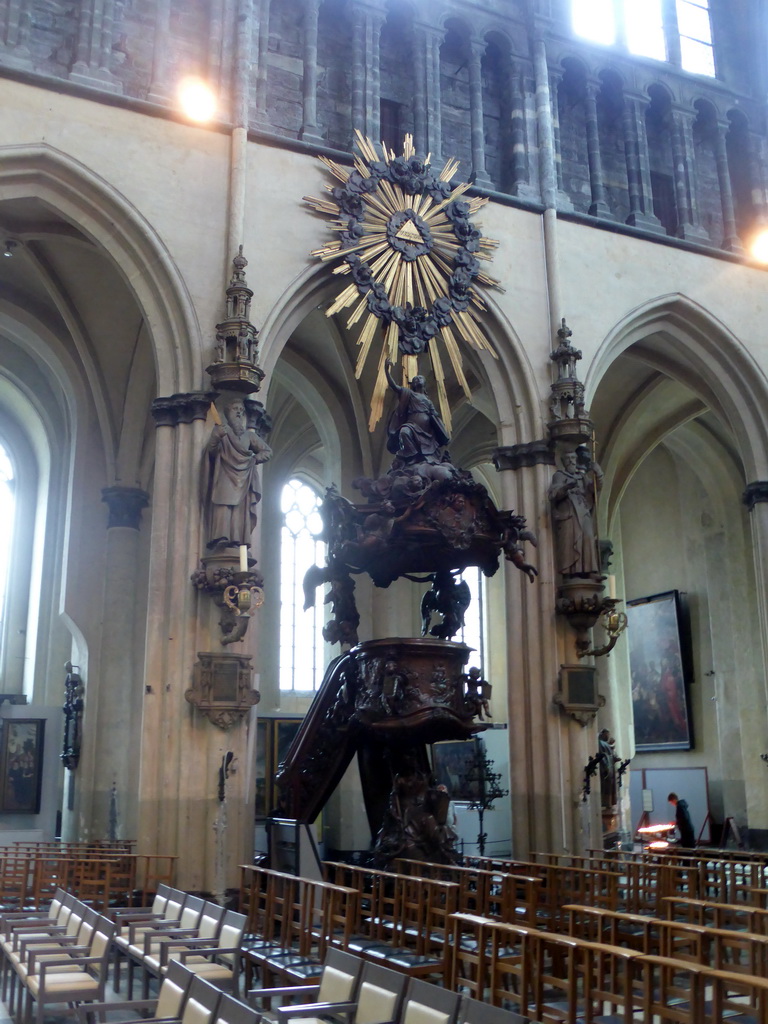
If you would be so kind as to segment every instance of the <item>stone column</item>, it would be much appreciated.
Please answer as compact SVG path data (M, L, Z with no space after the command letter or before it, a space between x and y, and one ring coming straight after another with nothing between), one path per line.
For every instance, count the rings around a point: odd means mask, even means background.
M482 86L482 57L485 52L486 45L484 40L473 37L469 42L469 76L471 144L473 171L476 185L483 188L493 188L493 184L488 176L485 161L484 120Z
M317 63L319 0L305 0L304 5L303 88L303 120L300 136L302 140L319 143L323 141L317 124Z
M681 67L680 35L677 17L676 0L662 0L662 12L664 33L667 52L667 59L670 64Z
M211 403L206 393L190 393L154 400L153 409L156 425L155 468L145 664L141 745L135 761L140 774L139 851L178 854L177 884L183 889L209 891L219 888L237 885L238 864L253 853L253 806L247 798L248 781L252 773L248 759L249 718L226 731L212 724L185 700L200 652L221 650L220 640L208 629L210 598L191 584L190 577L199 564L202 542L201 511L199 493L201 457L209 436L204 419ZM222 834L221 805L218 798L219 769L226 754L234 754L236 773L227 783L226 833ZM253 641L248 635L232 654L250 653L242 648Z
M633 226L664 234L664 228L653 212L653 199L650 172L650 164L645 121L645 110L649 101L643 97L624 93L623 131L627 172L630 212L625 223Z
M587 81L585 89L586 124L586 135L592 202L588 211L590 215L606 218L613 218L607 203L600 150L596 99L599 83L592 81Z
M439 165L442 159L442 112L441 89L441 48L444 37L443 32L439 29L431 27L426 30L427 55L426 64L426 100L428 149L432 153L434 162Z
M122 84L115 79L109 68L112 46L114 39L114 0L82 0L80 8L75 49L75 61L69 75L70 80L109 91L122 92Z
M552 126L553 156L555 168L557 188L558 192L564 192L559 113L558 90L563 76L559 71L549 71L549 86Z
M514 194L518 194L520 189L528 185L528 174L525 127L525 112L523 82L522 75L519 69L512 67L509 74L510 112L510 130L512 177L512 189Z
M427 132L426 87L426 41L423 27L414 26L413 42L414 76L414 143L417 151L426 155L429 151Z
M695 116L693 112L673 107L672 143L674 166L674 180L679 219L678 236L687 240L706 243L710 241L708 234L699 222L696 192L695 161L692 128Z
M757 480L747 484L742 501L748 509L752 535L756 590L755 633L760 635L764 663L768 658L768 535L768 480ZM765 785L765 775L768 768L755 754L752 764L744 764L746 793L751 836L757 848L763 849L768 841L768 789ZM760 675L758 700L754 703L762 709L761 715L756 715L753 707L751 716L752 722L757 724L758 735L765 737L765 708L768 701L768 673L764 668ZM756 745L742 743L742 749L761 749ZM752 640L757 644L759 635L755 635ZM768 750L767 744L762 750Z
M357 0L353 0L351 11L353 27L352 82L352 126L378 143L380 131L380 51L379 42L381 29L385 19L385 12L379 8Z
M29 23L31 4L30 0L7 0L5 15L2 21L2 31L0 31L0 51L3 55L3 64L10 67L23 68L28 68L30 64L30 53L26 44L27 32L23 25Z
M168 57L170 46L170 0L157 0L153 38L154 46L150 85L148 95L148 100L164 104L168 100L169 84L167 80L168 70Z
M714 145L723 220L723 235L722 248L732 252L743 253L743 248L737 231L732 188L728 163L725 135L729 127L724 123L718 122L715 127Z
M513 856L524 858L535 850L546 849L554 852L584 850L599 834L598 804L583 806L580 798L584 765L596 748L596 725L583 726L561 712L554 703L561 663L570 661L564 647L560 650L555 616L556 580L546 495L551 478L553 454L546 440L497 449L493 462L501 472L502 505L526 516L528 524L537 524L539 539L535 560L540 574L533 585L518 571L506 562L509 707L510 773L513 829Z
M81 819L85 821L88 836L105 839L115 832L115 838L134 838L138 828L138 795L136 766L143 695L142 681L136 661L137 645L136 629L138 616L142 610L133 597L141 591L137 574L140 564L138 552L142 513L149 503L149 494L136 487L113 486L102 490L102 499L109 507L103 602L100 666L109 666L108 677L100 678L98 686L89 686L87 696L89 728L87 761L92 762L92 787L88 795L90 806L81 805Z
M268 76L269 35L270 0L256 0L258 45L256 64L256 105L255 116L256 124L263 129L270 127L267 109Z

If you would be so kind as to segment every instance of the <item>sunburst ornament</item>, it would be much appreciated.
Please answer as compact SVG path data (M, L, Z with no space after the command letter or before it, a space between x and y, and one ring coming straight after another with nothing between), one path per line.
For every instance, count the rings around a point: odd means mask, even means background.
M355 377L360 378L380 324L383 334L368 430L373 431L382 414L387 384L385 365L387 358L397 363L398 352L403 358L403 367L407 380L416 375L419 355L428 353L434 371L442 417L450 430L451 422L440 341L467 399L471 394L463 369L458 339L496 355L477 323L485 305L475 285L498 286L498 282L481 270L481 261L488 261L498 242L483 236L471 219L489 200L477 197L459 201L471 183L450 184L459 162L450 158L437 176L431 169L428 160L416 156L411 135L405 135L402 157L383 146L383 161L372 141L356 131L360 155L355 157L353 170L348 171L326 157L319 157L342 186L326 185L330 199L303 198L317 211L335 218L331 224L339 239L311 253L324 261L343 260L333 273L353 278L326 311L328 318L354 305L346 324L349 329L363 318Z

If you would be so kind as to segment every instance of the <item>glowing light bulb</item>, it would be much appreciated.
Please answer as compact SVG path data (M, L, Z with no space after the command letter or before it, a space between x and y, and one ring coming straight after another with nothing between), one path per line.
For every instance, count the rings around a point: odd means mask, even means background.
M178 92L179 103L184 114L191 120L201 123L209 121L213 118L216 112L216 99L211 89L205 82L198 78L186 78L180 85Z
M758 232L751 242L750 249L751 255L757 260L762 263L768 263L768 229L764 228Z

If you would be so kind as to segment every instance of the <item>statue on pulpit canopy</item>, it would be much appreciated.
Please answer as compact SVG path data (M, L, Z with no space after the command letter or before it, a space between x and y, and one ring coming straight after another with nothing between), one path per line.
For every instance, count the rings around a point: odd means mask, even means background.
M202 491L207 545L209 549L231 546L248 545L257 520L256 508L260 499L258 466L272 458L272 449L256 432L248 427L245 405L241 397L229 399L224 411L224 421L213 427L204 456Z

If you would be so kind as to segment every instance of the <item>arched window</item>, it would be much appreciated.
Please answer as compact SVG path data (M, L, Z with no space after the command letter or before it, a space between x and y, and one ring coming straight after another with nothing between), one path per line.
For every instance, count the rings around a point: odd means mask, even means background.
M480 568L470 567L461 574L461 579L468 584L471 596L471 602L465 613L464 627L456 639L475 649L468 661L468 666L478 666L483 674L486 667L485 646L485 581Z
M6 611L6 597L8 577L8 569L14 531L15 511L15 480L12 462L4 446L0 442L0 646L5 635Z
M292 478L283 487L281 498L282 519L280 562L280 595L281 601L280 622L279 687L281 691L312 692L321 684L324 669L323 608L322 595L318 592L315 607L304 611L304 593L302 585L305 572L314 564L323 564L325 560L325 545L317 538L323 527L320 512L321 498L313 488L298 478Z

